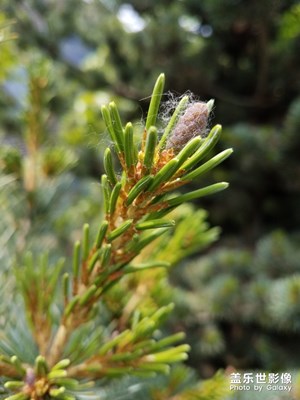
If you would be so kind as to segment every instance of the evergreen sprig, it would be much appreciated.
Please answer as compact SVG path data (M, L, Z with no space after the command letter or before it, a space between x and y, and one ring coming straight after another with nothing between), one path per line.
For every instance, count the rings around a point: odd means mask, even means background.
M170 196L170 192L199 177L226 159L232 153L231 148L199 165L220 138L221 127L217 124L206 137L202 136L206 129L211 103L189 103L188 97L182 98L160 140L156 123L165 79L162 73L158 78L153 91L143 136L139 145L135 143L132 123L123 124L115 102L102 107L102 114L122 169L121 174L114 170L113 158L110 149L106 149L104 159L106 174L101 177L105 217L92 241L89 225L84 224L81 242L74 243L72 271L62 274L63 261L50 266L46 256L42 256L38 262L29 255L25 259L23 269L16 269L16 276L23 296L28 321L39 352L32 366L16 356L5 354L0 355L0 372L7 380L4 386L9 391L8 400L46 399L51 398L70 400L75 397L72 391L79 389L85 381L90 383L94 380L131 374L147 377L157 373L169 373L169 364L186 360L189 346L184 344L173 345L184 338L181 333L155 340L155 333L172 309L172 305L160 307L149 316L141 316L137 313L133 314L130 326L121 327L105 341L101 335L96 335L92 349L85 358L76 362L64 356L74 333L93 320L97 314L99 304L106 301L111 290L125 275L156 268L167 268L170 263L153 258L141 264L135 259L145 247L174 227L174 220L167 215L181 204L225 189L229 184L221 182L181 195ZM60 297L62 301L59 306L60 319L53 315L53 306ZM183 254L189 254L188 250L182 249ZM59 287L62 293L58 296Z

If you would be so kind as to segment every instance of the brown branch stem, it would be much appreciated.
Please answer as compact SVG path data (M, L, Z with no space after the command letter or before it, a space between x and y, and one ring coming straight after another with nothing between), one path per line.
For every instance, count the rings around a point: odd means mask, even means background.
M66 325L62 323L59 327L54 338L50 348L48 352L48 355L47 360L50 367L51 367L57 363L60 359L63 352L63 350L68 340L71 333L71 330Z

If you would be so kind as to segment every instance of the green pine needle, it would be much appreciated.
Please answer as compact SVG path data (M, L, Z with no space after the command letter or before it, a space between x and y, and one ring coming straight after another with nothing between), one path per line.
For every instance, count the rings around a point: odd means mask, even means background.
M160 103L164 88L165 80L165 76L164 74L160 74L155 84L152 94L148 112L146 123L146 130L148 131L151 126L155 126Z
M197 190L189 193L184 194L168 200L167 202L170 207L177 206L181 204L195 199L213 194L223 190L227 188L230 185L226 182L220 182Z
M149 173L153 164L156 146L157 144L157 128L153 126L151 126L148 131L147 133L145 149L144 162L144 166L147 172Z
M113 167L113 163L111 151L109 148L106 148L104 155L104 168L107 175L109 181L111 185L115 185L117 182L117 180L115 172Z

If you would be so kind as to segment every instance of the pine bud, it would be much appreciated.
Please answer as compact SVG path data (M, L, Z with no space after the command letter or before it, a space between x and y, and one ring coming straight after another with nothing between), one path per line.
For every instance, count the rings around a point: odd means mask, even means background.
M27 385L32 386L34 385L36 378L35 373L33 369L29 368L28 370L27 368L26 374L25 381Z
M207 128L209 112L210 111L207 103L201 102L197 102L188 106L185 112L179 119L173 131L169 137L166 144L166 149L173 149L176 153L180 151L190 140L196 136L204 136Z

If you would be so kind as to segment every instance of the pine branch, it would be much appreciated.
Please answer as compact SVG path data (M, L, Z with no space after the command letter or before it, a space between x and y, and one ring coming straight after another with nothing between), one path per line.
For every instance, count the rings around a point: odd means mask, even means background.
M96 238L92 242L88 223L83 226L82 241L74 244L72 273L66 273L61 277L62 262L50 268L46 257L42 255L39 265L28 256L22 272L15 272L24 298L28 320L40 354L35 361L35 365L29 367L17 359L9 360L10 368L17 368L21 385L8 381L6 387L20 394L23 399L54 397L69 400L71 395L67 392L68 388L77 387L81 378L96 379L123 375L128 373L151 377L154 373L168 373L170 363L186 360L189 345L172 346L182 338L181 334L168 337L159 341L153 339L154 332L172 309L172 305L161 307L150 316L136 320L129 329L118 332L105 343L101 342L97 344L93 355L76 364L64 359L64 353L73 332L95 318L99 301L104 302L114 286L126 275L155 268L166 268L169 264L159 259L140 264L135 261L142 249L173 227L175 222L166 215L183 203L225 189L229 184L222 182L179 196L169 198L169 194L174 188L184 185L213 168L229 156L233 150L225 151L199 166L200 161L207 156L219 138L222 127L216 126L205 139L209 112L211 107L210 103L200 103L188 104L188 99L177 108L160 141L155 125L164 84L164 75L160 74L152 94L146 125L140 147L133 142L133 129L131 124L123 125L117 108L114 102L102 107L102 113L122 168L121 178L114 170L110 148L106 150L104 159L106 174L102 176L102 183L105 217L99 228ZM60 279L62 291L61 318L57 328L51 314L51 306L56 299Z
M112 169L112 163L107 161L106 168L112 182L104 174L102 181L105 202L106 220L100 228L98 237L107 228L102 241L102 247L90 246L87 239L87 227L86 225L82 247L83 256L81 260L81 283L73 285L73 298L69 303L66 309L57 335L49 349L50 365L58 360L71 332L79 325L87 320L91 306L126 273L125 266L140 253L133 247L128 252L128 243L132 243L134 237L137 248L142 236L140 232L142 227L150 229L159 229L157 218L150 218L154 211L166 211L186 201L227 188L227 184L221 183L179 197L153 204L153 200L169 191L167 185L180 179L184 183L200 175L197 170L195 176L184 177L185 172L196 166L199 160L208 152L219 136L220 127L214 129L199 149L195 145L190 152L190 135L194 135L194 130L200 129L204 130L208 116L208 108L202 102L200 112L195 104L190 112L182 115L178 122L184 131L184 136L180 138L181 131L175 132L181 143L181 149L173 148L169 143L168 150L159 148L157 141L157 130L148 124L145 130L142 146L136 164L129 165L125 160L134 160L132 155L138 152L134 144L130 142L134 147L127 148L128 140L124 140L124 131L116 105L111 103L108 107L102 106L102 113L112 140L116 143L117 154L123 170L122 182L115 182L115 173ZM158 79L153 92L149 108L150 121L156 120L161 92L165 76L161 75ZM160 227L163 227L170 222L165 221ZM194 123L190 124L191 115L194 119ZM147 225L143 221L148 216ZM225 154L230 155L231 150ZM203 168L204 173L208 168Z

